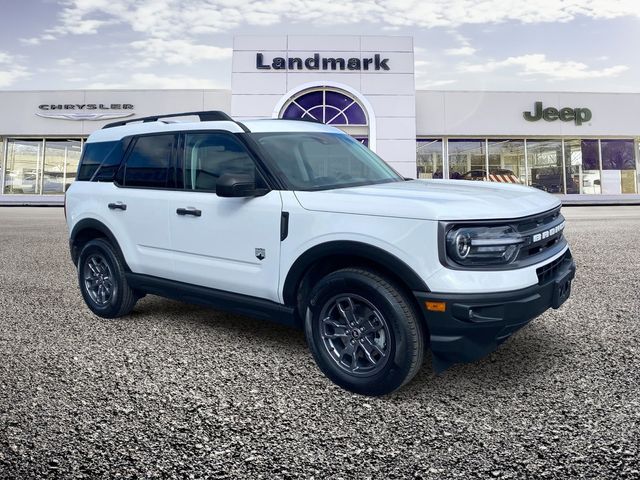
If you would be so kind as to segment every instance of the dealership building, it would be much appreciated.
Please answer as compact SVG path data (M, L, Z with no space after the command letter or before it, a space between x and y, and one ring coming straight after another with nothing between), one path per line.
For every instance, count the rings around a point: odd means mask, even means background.
M514 92L415 90L414 49L412 37L381 36L241 36L234 38L231 90L112 90L0 91L0 204L62 204L64 189L73 182L85 138L111 121L161 114L218 109L229 113L236 119L263 118L309 119L336 126L368 146L407 178L444 178L515 183L533 186L559 196L566 203L640 203L640 93Z

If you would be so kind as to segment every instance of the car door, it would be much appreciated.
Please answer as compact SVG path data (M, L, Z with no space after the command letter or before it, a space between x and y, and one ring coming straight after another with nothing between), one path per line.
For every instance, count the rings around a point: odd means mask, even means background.
M217 180L226 173L252 175L258 187L267 187L251 156L237 137L229 132L188 132L182 136L179 152L180 165L177 182L184 189L171 192L169 222L171 234L174 265L174 279L183 282L230 292L278 301L278 288L282 202L280 192L274 189L261 196L237 198L220 197L215 193Z
M118 224L118 239L128 265L133 272L165 278L170 277L173 271L173 263L171 255L171 241L168 224L168 194L173 185L175 155L178 135L163 133L135 137L117 176L116 185L110 194L108 204L108 214L111 218L109 222Z

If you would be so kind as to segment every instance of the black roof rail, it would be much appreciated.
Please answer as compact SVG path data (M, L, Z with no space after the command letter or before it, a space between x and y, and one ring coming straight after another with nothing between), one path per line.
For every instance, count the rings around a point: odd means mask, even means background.
M168 118L190 116L198 116L201 122L208 121L230 121L237 124L229 115L222 111L197 111L193 112L189 112L166 114L136 118L110 123L102 127L103 129L121 126L136 122L140 122L144 123L157 121L163 118Z

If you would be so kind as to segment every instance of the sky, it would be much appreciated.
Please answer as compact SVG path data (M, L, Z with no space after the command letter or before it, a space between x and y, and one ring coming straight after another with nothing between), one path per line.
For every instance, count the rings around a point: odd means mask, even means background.
M233 35L331 34L406 35L414 36L417 89L452 90L520 90L640 92L640 0L252 0L0 0L0 90L115 88L230 88Z

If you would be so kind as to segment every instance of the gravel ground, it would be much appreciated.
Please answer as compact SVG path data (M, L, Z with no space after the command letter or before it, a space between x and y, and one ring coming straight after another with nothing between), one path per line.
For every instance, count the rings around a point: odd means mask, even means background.
M92 315L82 302L68 252L61 208L0 208L0 478L408 478L640 478L640 332L640 264L637 254L640 237L640 207L566 207L567 231L579 269L572 296L560 311L549 311L481 362L453 367L440 376L433 375L429 358L414 381L394 396L372 399L350 394L331 384L316 368L300 331L151 296L142 300L130 317L108 321Z

